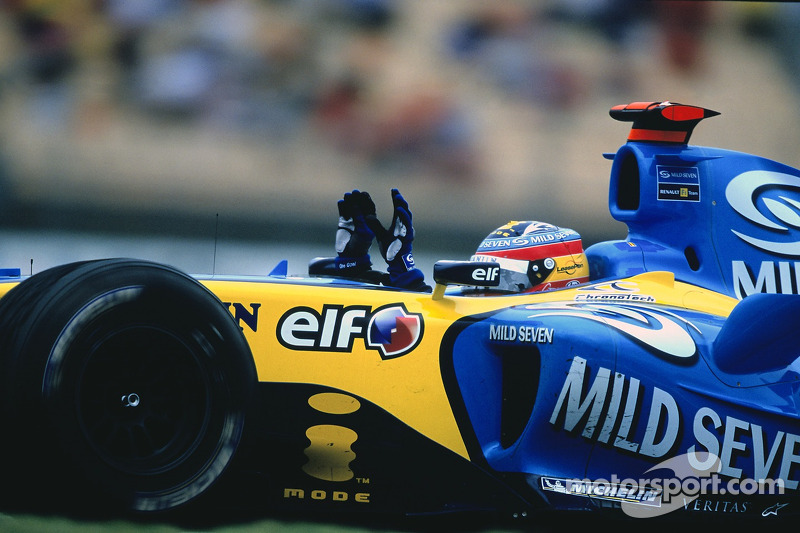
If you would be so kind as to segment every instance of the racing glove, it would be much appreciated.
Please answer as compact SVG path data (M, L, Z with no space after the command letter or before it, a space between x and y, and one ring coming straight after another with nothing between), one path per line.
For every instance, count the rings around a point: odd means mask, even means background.
M396 188L391 190L394 211L390 228L384 228L373 212L365 217L366 223L377 239L381 253L387 264L388 280L384 281L386 285L401 288L421 291L430 290L430 286L424 284L424 275L422 271L416 268L412 252L412 242L414 238L414 232L412 224L412 216L407 202Z
M366 223L366 217L375 217L375 205L368 193L357 190L345 194L337 203L339 213L338 224L335 241L335 247L337 254L334 263L337 275L350 276L357 276L370 269L372 264L368 253L374 237L374 233Z

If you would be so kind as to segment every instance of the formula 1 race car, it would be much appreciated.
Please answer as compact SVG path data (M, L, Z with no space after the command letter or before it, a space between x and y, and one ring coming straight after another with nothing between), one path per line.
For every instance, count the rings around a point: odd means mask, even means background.
M699 107L663 102L641 102L612 108L611 117L633 123L626 143L613 155L609 200L611 215L629 226L627 239L595 244L585 250L590 280L535 294L498 292L500 262L444 260L434 265L432 293L409 291L351 279L289 276L285 261L264 277L189 276L172 268L141 260L113 259L62 265L23 279L17 269L4 270L0 301L0 414L3 428L4 492L33 499L46 488L79 501L106 502L137 513L169 511L206 501L218 488L257 495L258 504L274 509L414 514L483 511L527 516L542 510L605 511L633 516L780 518L800 511L800 349L794 334L800 319L800 170L748 154L688 145L694 126L717 113Z

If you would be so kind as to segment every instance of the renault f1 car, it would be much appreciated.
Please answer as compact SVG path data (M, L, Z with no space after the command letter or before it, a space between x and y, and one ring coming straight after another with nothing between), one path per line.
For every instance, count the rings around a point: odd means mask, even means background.
M9 268L0 285L0 401L5 492L34 497L47 486L80 500L103 501L140 513L169 511L201 502L228 480L248 480L226 486L259 494L259 504L277 509L416 514L482 510L520 515L546 510L605 511L637 516L781 517L800 511L800 351L795 334L800 318L800 170L748 154L687 144L694 127L715 111L670 102L639 102L612 108L611 117L633 123L626 143L611 155L610 215L629 226L627 239L590 245L585 254L591 273L588 283L537 293L495 293L498 268L493 262L443 261L435 264L433 292L412 292L351 279L289 276L285 261L264 277L189 276L170 267L141 260L114 259L67 264L27 277Z

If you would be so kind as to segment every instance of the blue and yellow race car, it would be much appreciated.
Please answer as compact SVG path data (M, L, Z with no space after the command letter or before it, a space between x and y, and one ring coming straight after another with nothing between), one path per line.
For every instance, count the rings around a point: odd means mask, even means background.
M169 267L141 260L113 259L67 264L27 277L6 269L0 287L0 411L5 468L4 493L34 501L46 494L142 513L171 511L209 501L217 493L245 495L270 509L415 514L480 511L522 516L546 510L601 511L636 517L781 517L800 512L800 350L795 334L800 315L800 170L752 155L688 144L694 126L717 112L670 102L638 102L611 109L612 118L633 123L626 143L613 155L609 200L611 215L629 226L628 238L581 248L576 232L533 222L511 224L488 236L471 261L441 261L434 266L432 292L405 290L368 280L324 275L290 276L283 262L267 277L190 276ZM526 262L508 251L533 247L545 255ZM508 291L522 277L548 290Z

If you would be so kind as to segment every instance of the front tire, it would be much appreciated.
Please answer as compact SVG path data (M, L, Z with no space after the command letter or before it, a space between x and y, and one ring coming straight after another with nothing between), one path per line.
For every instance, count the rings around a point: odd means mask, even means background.
M246 413L256 378L251 352L237 324L217 298L195 280L171 268L149 262L117 259L72 264L35 275L0 300L0 336L4 388L3 397L6 417L25 446L17 451L38 450L26 471L43 458L51 458L41 480L69 487L76 478L90 491L81 497L101 498L132 511L164 511L177 508L206 492L230 463L242 439Z

